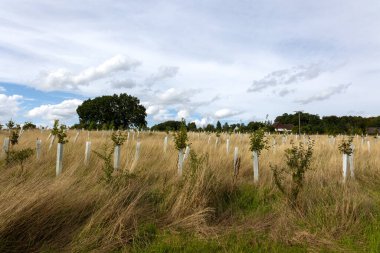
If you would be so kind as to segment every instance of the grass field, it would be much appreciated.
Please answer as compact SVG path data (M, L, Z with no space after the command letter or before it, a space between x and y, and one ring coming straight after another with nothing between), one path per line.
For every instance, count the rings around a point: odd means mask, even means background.
M23 171L18 164L6 165L3 154L0 170L0 252L319 252L380 252L380 144L372 137L368 137L371 142L371 150L361 143L361 138L355 138L355 180L349 179L342 184L342 156L338 150L339 136L334 144L330 144L327 136L311 136L315 141L312 169L306 173L304 187L300 194L297 207L293 209L273 182L271 165L285 166L284 151L295 137L289 136L286 144L282 144L282 137L278 135L269 136L270 144L277 138L277 146L263 152L260 158L260 176L258 185L253 184L252 155L249 149L248 135L232 135L229 153L226 152L226 135L222 135L219 144L215 146L215 135L189 133L191 149L196 154L185 160L183 177L177 175L177 151L170 135L167 153L163 152L164 133L140 132L141 152L138 161L134 161L137 135L122 146L121 169L113 174L110 183L104 180L103 161L91 152L90 163L84 166L84 155L87 132L82 132L74 144L75 131L68 131L69 142L64 145L63 172L59 177L55 177L56 142L49 152L48 130L42 133L36 130L23 133L15 149L30 147L34 149L37 137L42 140L42 153L39 161L33 156L25 163ZM102 153L105 144L112 146L109 132L90 132L92 149ZM238 176L233 176L233 155L235 146L239 148L241 164ZM2 130L0 137L1 142L8 133Z

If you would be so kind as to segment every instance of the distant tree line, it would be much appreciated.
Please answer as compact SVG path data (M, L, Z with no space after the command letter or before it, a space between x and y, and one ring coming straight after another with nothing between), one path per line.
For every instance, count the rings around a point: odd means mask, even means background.
M242 132L251 132L259 129L264 127L268 129L268 131L274 131L274 129L270 122L251 122L246 125L244 123L230 124L226 122L222 125L220 121L217 121L216 125L210 124L205 125L207 126L201 127L197 127L195 123L191 122L186 124L188 131L203 132ZM149 129L156 131L177 131L180 129L182 122L180 121L175 121L171 120L154 125Z
M335 135L340 134L367 134L370 128L380 128L380 116L374 117L348 116L328 116L320 117L319 115L315 115L307 113L300 113L301 129L301 133L312 134L317 134L315 133ZM275 122L286 124L290 124L294 125L292 131L296 133L298 132L299 124L299 117L298 113L292 114L284 114L275 118ZM375 132L370 132L370 134L375 134Z
M344 134L376 134L377 128L380 135L380 116L367 118L359 116L327 116L321 117L317 115L306 113L302 113L288 114L287 113L276 117L274 122L275 124L269 121L263 122L250 122L247 124L242 123L234 124L229 124L226 122L222 125L220 121L217 121L216 125L208 124L203 127L197 127L195 123L193 122L187 124L187 130L192 131L221 132L230 132L237 131L242 133L255 131L260 128L265 128L272 133L276 130L275 126L277 123L290 125L292 126L291 130L294 134L299 132L299 118L300 116L301 129L301 133L310 134L327 134L331 135ZM161 131L178 131L181 125L181 121L167 121L158 124L151 127L152 130ZM369 132L369 129L376 130Z

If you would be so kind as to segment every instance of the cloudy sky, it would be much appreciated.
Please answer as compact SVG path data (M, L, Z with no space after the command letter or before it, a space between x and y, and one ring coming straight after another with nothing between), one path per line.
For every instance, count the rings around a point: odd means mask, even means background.
M270 119L283 113L301 110L321 115L379 115L380 77L380 0L345 1L331 0L309 1L299 0L183 1L135 1L113 0L101 1L1 0L0 5L0 114L0 123L12 118L20 122L28 120L45 125L57 118L68 124L78 122L75 110L83 100L97 96L124 92L138 97L147 109L149 125L169 119L185 118L200 125L218 120L232 122L263 120L268 113Z

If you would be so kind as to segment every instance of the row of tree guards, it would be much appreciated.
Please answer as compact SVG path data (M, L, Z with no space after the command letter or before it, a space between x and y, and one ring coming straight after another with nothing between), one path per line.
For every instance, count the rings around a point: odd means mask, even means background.
M250 150L252 153L252 157L253 179L256 184L259 180L259 157L262 150L269 149L269 140L263 129L260 129L251 134L250 139ZM56 176L59 176L62 172L62 163L63 159L64 145L67 141L66 138L67 136L64 127L58 125L58 121L57 121L47 139L49 142L49 150L51 149L55 139L58 139L56 163ZM186 128L182 127L178 132L174 134L174 139L175 145L178 151L178 175L182 177L183 171L183 163L190 153L190 144L188 144L188 138ZM342 162L343 160L343 182L346 181L348 168L349 169L351 178L354 178L354 153L353 136L347 139L345 137L339 147L339 149L343 155ZM120 169L120 165L121 147L126 138L127 142L130 136L130 132L128 132L126 137L119 131L112 135L112 139L115 145L114 147L113 160L114 169L116 170ZM233 160L234 176L239 173L240 160L238 147L234 147L234 153ZM88 165L90 160L91 148L91 141L89 141L89 131L85 145L84 165ZM137 139L135 154L135 158L132 167L134 167L139 158L141 146L139 139ZM41 139L37 139L36 144L36 158L40 159L41 155L42 141ZM3 143L3 151L8 153L10 139L6 137ZM168 136L166 135L163 141L163 152L166 153L168 144ZM230 141L229 137L226 141L226 153L229 154L230 146ZM331 136L328 140L330 144L335 144L335 138ZM219 135L216 135L215 146L219 146ZM79 132L77 132L74 138L73 142L76 143L79 136ZM284 145L287 141L287 136L282 136L282 142ZM370 151L370 141L367 140L368 151ZM208 144L209 144L212 136L208 136ZM364 145L365 141L363 137L362 141L362 145ZM275 147L276 143L274 138L273 147ZM139 131L136 135L139 136ZM298 139L297 134L295 139ZM133 140L134 138L134 131L133 133Z

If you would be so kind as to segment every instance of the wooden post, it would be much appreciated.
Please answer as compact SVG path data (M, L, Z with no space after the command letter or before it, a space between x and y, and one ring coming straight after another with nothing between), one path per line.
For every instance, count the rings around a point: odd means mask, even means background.
M58 143L57 146L57 151L56 168L56 176L59 176L62 172L62 166L63 154L63 150L64 144L60 143Z

